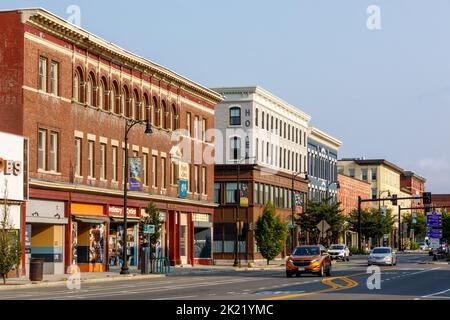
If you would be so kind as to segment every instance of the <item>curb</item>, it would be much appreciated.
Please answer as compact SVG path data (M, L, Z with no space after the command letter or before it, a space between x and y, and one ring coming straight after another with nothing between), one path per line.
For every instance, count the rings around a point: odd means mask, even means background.
M82 284L94 283L103 282L120 281L133 280L141 280L167 277L163 274L156 274L154 275L140 275L114 276L105 278L91 279L81 279L80 282ZM61 286L66 285L68 279L63 280L48 282L38 282L30 283L22 285L5 285L7 286L0 285L0 291L3 291L15 289L45 288Z

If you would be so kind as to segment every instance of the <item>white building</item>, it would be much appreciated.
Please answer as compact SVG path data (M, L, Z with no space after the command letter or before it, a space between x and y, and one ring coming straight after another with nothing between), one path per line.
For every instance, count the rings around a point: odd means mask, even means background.
M215 127L222 135L216 139L216 164L235 164L239 159L243 163L256 163L274 170L289 173L307 171L307 152L308 128L311 117L297 108L267 91L257 86L249 87L214 88L213 90L224 96L225 100L217 105L215 109ZM244 161L245 156L251 158Z

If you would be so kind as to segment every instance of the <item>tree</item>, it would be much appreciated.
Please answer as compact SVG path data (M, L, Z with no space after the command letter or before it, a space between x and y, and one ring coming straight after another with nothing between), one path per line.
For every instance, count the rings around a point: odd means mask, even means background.
M394 223L394 219L391 213L393 211L389 208L386 213L386 217L383 216L378 208L362 209L361 212L361 230L362 236L366 238L366 239L371 238L380 239L383 235L388 234L392 232ZM358 233L358 212L355 208L351 213L347 220L348 220L350 226L350 230Z
M18 268L21 260L22 252L19 233L13 230L13 226L9 219L9 206L7 192L7 183L5 183L5 189L3 203L2 202L3 216L0 209L0 217L1 218L0 225L0 275L2 276L4 285L6 284L6 278L8 273L13 270Z
M446 211L442 210L443 216L443 237L442 239L447 242L450 242L450 213Z
M426 237L427 229L427 223L426 216L422 213L417 213L416 216L416 223L412 224L413 218L412 213L407 213L409 214L404 215L402 219L403 219L403 222L408 224L408 230L414 229L414 236L417 238L424 238Z
M287 224L280 219L276 214L275 206L270 201L265 207L262 216L256 221L255 237L258 247L263 257L267 260L267 264L281 253L286 242L288 231Z
M340 233L344 231L345 219L340 208L340 202L330 203L331 198L327 198L319 202L315 201L310 201L304 213L302 213L296 223L304 230L310 233L316 243L319 241L319 231L316 225L324 219L330 226L331 237L327 236L327 242L337 242Z
M146 224L155 225L155 233L150 235L150 241L152 252L156 252L156 245L160 239L161 233L161 229L164 221L161 221L160 212L151 201L145 210L146 215L141 217L139 226L140 230L140 234L143 235L143 226ZM142 243L148 246L148 236L145 234Z

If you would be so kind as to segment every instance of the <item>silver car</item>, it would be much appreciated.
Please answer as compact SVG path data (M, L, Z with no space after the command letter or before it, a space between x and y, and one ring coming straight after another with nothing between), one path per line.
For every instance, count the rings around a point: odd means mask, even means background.
M369 266L374 265L388 265L393 266L397 264L397 260L396 253L392 248L388 247L375 247L370 253L368 260L368 264Z

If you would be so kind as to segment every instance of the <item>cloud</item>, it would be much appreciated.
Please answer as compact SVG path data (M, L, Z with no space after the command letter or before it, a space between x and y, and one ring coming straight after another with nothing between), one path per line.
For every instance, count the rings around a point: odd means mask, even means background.
M426 170L431 172L435 172L440 171L438 172L450 170L450 164L448 160L442 159L432 159L428 158L430 159L421 159L419 162L419 166L424 170Z

